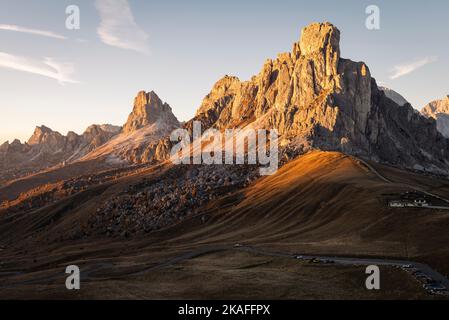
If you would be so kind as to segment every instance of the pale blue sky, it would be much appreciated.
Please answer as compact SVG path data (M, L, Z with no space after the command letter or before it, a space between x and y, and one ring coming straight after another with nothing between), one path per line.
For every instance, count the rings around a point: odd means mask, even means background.
M264 1L258 0L196 1L183 0L175 1L111 0L85 1L69 0L0 0L0 143L16 137L26 141L36 126L44 124L64 134L69 130L81 133L91 123L123 124L132 108L132 100L139 90L153 90L165 101L169 103L180 120L188 120L193 114L214 83L225 74L235 75L244 80L259 72L266 58L274 58L278 52L290 51L293 42L298 41L301 28L314 21L331 21L342 31L342 56L367 63L374 77L383 84L403 94L418 109L430 101L449 94L449 40L447 23L449 16L449 2L445 0L410 1L406 0L384 1L366 0ZM65 8L71 4L77 4L81 11L81 29L76 32L65 29ZM381 30L372 32L365 27L365 8L373 3L381 8ZM399 78L391 79L396 65L407 69L422 66ZM52 36L11 30L11 26L50 32ZM42 63L47 57L53 66L70 65L73 70L65 66L60 73ZM42 65L49 73L42 74ZM127 3L131 11L126 14Z

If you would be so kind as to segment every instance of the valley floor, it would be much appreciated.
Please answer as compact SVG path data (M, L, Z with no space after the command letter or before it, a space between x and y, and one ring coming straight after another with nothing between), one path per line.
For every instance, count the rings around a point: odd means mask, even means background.
M64 199L55 204L11 221L4 217L0 219L0 299L54 298L71 299L109 298L196 299L234 298L263 299L433 299L412 276L399 269L381 265L381 291L367 291L364 284L366 277L364 266L329 264L312 264L284 256L268 256L238 249L247 246L295 254L300 254L400 259L425 263L444 276L449 275L449 232L449 211L418 208L389 208L385 194L400 194L417 188L444 198L449 198L449 183L434 177L424 176L374 164L367 165L351 157L339 153L311 152L285 165L275 175L259 179L246 188L225 195L208 203L202 210L172 226L144 235L126 238L93 236L83 239L56 241L51 236L67 232L95 213L95 208L111 196L123 191L124 187L160 173L149 172L99 187L93 191L86 190L75 198ZM65 267L71 264L79 265L82 276L82 290L73 293L65 289ZM188 255L205 247L223 247L232 249L206 251L202 254ZM387 181L381 179L378 174L387 177Z
M28 285L19 285L3 288L1 296L11 299L28 299L32 298L47 299L203 299L436 299L429 295L421 288L420 284L404 271L390 267L381 267L381 290L368 291L365 286L365 268L361 266L316 265L283 257L272 257L231 250L222 252L210 253L153 270L112 279L83 282L81 290L77 291L65 290L63 277L53 280L51 284L35 284L31 292ZM101 277L102 273L98 272L97 276Z

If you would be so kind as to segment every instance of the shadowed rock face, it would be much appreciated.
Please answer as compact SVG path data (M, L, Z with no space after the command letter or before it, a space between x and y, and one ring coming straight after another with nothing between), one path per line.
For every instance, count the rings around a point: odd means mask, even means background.
M260 128L278 129L283 144L293 143L299 137L303 138L316 148L339 151L365 156L376 160L409 167L421 166L429 170L448 169L448 160L449 143L438 133L434 121L424 118L407 103L403 108L390 99L379 89L368 68L363 62L354 62L340 57L340 31L330 23L314 23L302 30L301 40L293 45L292 52L279 54L275 60L267 60L259 74L244 82L235 77L226 76L218 81L204 99L193 120L202 121L204 127L226 128L252 126ZM168 144L167 139L162 142L163 147ZM186 124L187 129L191 127L191 121Z
M430 103L423 108L421 112L426 117L435 119L437 122L437 129L447 138L449 138L449 95L444 98L440 100L436 100Z

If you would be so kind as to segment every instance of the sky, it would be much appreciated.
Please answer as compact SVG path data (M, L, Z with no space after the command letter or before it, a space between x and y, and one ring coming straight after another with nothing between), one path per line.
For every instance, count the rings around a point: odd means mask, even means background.
M299 40L301 29L312 22L328 21L340 28L342 57L365 62L380 85L389 87L400 93L418 109L433 100L442 98L449 93L449 30L447 23L449 16L449 0L412 1L406 0L338 0L271 0L229 0L225 1L203 0L154 1L134 0L34 0L0 0L0 143L17 138L26 142L38 125L45 125L66 135L67 131L83 132L89 125L107 123L122 125L131 111L134 98L139 90L154 91L172 107L174 113L181 121L190 119L216 81L225 75L234 75L245 81L258 73L267 58L275 58L277 53L290 51L293 43ZM380 8L380 30L369 30L365 23L368 16L366 9L371 4ZM66 19L73 11L66 12L67 7L73 5L79 8L79 29L67 29Z

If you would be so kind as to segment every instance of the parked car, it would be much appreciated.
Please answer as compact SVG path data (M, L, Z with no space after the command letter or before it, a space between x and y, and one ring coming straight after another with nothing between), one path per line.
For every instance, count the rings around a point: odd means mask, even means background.
M414 274L415 278L421 282L424 283L426 283L434 280L429 276L421 272L418 272Z
M424 287L424 288L429 291L445 291L447 288L443 285L441 283L433 282L435 283L427 284Z
M323 262L321 260L317 258L312 258L314 259L310 259L309 262L310 263L312 263L317 264Z
M419 270L419 269L414 266L410 264L405 264L407 265L399 265L400 268L408 272L414 273L415 272Z

